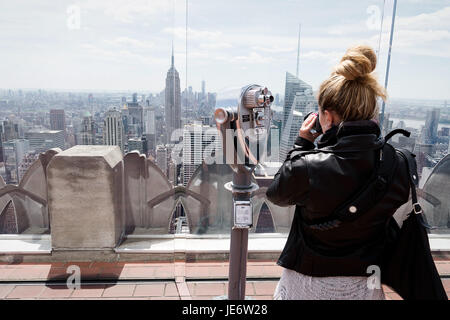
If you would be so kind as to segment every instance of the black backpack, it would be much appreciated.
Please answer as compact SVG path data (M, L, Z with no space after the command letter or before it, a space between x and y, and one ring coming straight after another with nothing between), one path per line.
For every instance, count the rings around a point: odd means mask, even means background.
M423 211L418 201L416 190L418 182L417 167L414 154L404 149L397 149L397 152L405 159L409 173L412 203L413 208L400 228L392 216L386 227L386 240L381 265L381 282L389 286L397 292L403 299L420 300L428 299L437 300L448 300L448 298L437 270L431 253L428 236L427 229L433 229L424 220ZM395 131L395 130L386 137L387 141L393 134L400 133L409 136L409 132Z

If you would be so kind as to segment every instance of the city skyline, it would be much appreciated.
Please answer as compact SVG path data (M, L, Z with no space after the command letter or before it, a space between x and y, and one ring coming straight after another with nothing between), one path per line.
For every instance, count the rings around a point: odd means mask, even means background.
M185 21L185 1L134 1L126 4L120 1L79 2L75 10L72 3L65 1L56 4L43 1L38 4L25 4L29 10L23 12L21 2L1 3L0 25L4 31L0 33L1 44L0 59L9 62L0 66L1 73L15 75L0 80L0 88L23 88L53 90L86 90L91 91L120 90L161 92L173 40L175 48L175 58L179 63L180 79L182 91L186 86ZM377 49L379 32L374 23L370 26L371 11L382 8L382 1L353 1L346 5L322 1L318 4L304 1L285 1L274 7L267 1L262 1L272 12L270 27L255 14L246 25L239 18L243 13L232 14L239 4L232 0L225 6L214 6L206 1L190 0L189 4L188 57L188 85L199 91L203 80L207 80L207 91L218 92L218 100L224 91L253 82L263 83L276 92L283 92L285 71L295 73L298 23L302 23L300 59L300 78L317 90L318 85L329 73L347 47L355 42L367 42ZM426 2L413 0L399 2L389 86L390 98L450 100L448 89L450 60L448 47L450 10L445 1ZM384 74L391 1L386 0L379 66L377 72L381 81ZM74 13L80 8L79 29L69 27ZM256 6L254 0L238 6L245 12ZM208 22L214 15L214 23Z
M181 35L176 32L176 16L181 12L177 6L170 8L164 5L160 8L163 12L175 14L172 18L173 28L166 38L171 40L171 53L159 62L154 60L149 64L164 67L165 78L158 85L163 84L163 89L155 92L149 85L147 89L132 88L125 94L96 94L94 90L86 90L85 95L75 89L66 91L69 95L57 95L55 89L39 90L36 94L12 90L0 90L0 105L7 107L0 114L4 119L2 129L2 141L16 152L17 139L36 137L30 140L30 154L23 168L30 164L36 150L40 152L56 146L64 150L79 144L88 145L118 145L124 154L136 150L159 163L163 160L157 150L168 153L162 168L174 182L179 181L186 185L203 158L204 141L191 141L190 128L215 128L212 118L213 110L222 104L233 105L237 100L241 87L239 81L217 93L211 90L218 78L203 75L196 79L196 85L188 81L186 88L182 85L188 70L183 69L183 59L176 60L177 52L175 48L180 47ZM309 81L305 65L309 59L300 53L300 73L296 76L288 67L279 92L273 90L273 86L269 85L275 96L273 124L270 131L280 138L270 143L278 155L271 154L271 159L283 160L294 143L305 115L318 107L313 83ZM434 166L448 148L448 126L444 127L438 122L450 123L450 114L447 110L447 100L442 99L423 103L398 103L399 108L394 108L395 102L386 109L386 117L383 123L384 135L394 127L394 122L400 113L402 119L411 119L423 118L424 126L412 129L414 136L410 140L398 142L402 145L416 147L423 155L420 166L426 168ZM183 135L184 162L183 167L168 155L170 150L177 148ZM122 38L117 47L149 49L154 47ZM298 33L299 48L308 47L307 36ZM289 52L284 50L268 50L261 47L257 49L268 55ZM131 83L140 77L129 71L125 84ZM14 167L19 177L17 156L8 155L9 161L15 160ZM352 31L335 28L330 34L346 34ZM137 1L126 7L117 6L117 10L135 8ZM383 67L383 49L380 41L380 59L379 66ZM199 158L193 163L187 161L192 152ZM269 66L261 60L258 64L260 72ZM148 62L136 60L141 69L149 66ZM400 121L395 126L407 128L407 123ZM180 134L180 139L171 140L173 132ZM246 80L252 70L240 73ZM48 107L51 112L35 117ZM450 8L441 10L440 20ZM208 34L202 34L201 41L208 39ZM151 76L158 79L159 73L154 71ZM235 61L230 59L230 71ZM191 144L196 146L197 150L191 150ZM70 7L69 13L73 14L74 7ZM46 144L40 140L47 136ZM401 27L405 22L399 17ZM438 144L437 148L430 147L431 144ZM81 9L84 4L76 4ZM314 56L321 56L316 51ZM395 87L396 80L391 80ZM107 59L106 63L113 62Z

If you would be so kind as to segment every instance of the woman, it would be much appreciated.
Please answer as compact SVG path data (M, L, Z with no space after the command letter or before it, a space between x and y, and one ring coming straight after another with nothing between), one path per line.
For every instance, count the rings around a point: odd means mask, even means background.
M386 99L386 94L373 75L377 60L373 49L367 46L356 46L348 50L329 78L321 84L318 96L319 120L323 133L318 143L317 152L303 152L315 149L314 141L320 134L311 132L318 117L314 113L304 121L294 146L267 191L267 198L278 206L297 205L289 236L278 263L284 270L274 295L274 299L384 299L384 293L380 286L374 288L368 285L368 277L373 273L368 271L368 267L377 265L381 255L386 223L399 207L408 202L409 192L408 175L405 164L401 159L387 193L376 205L352 222L343 222L337 227L326 230L319 230L309 227L315 221L325 220L336 208L364 186L372 174L383 142L378 124L375 120L378 115L377 101L379 97Z

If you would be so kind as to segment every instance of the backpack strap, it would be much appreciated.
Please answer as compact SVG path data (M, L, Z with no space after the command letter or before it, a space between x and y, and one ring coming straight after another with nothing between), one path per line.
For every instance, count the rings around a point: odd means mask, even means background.
M426 223L423 217L423 211L421 206L418 201L417 193L416 188L418 184L419 180L417 172L417 164L415 159L415 155L408 150L403 148L399 148L395 150L405 159L408 172L410 188L411 188L411 193L413 212L420 217L419 222L427 229L433 230L437 228L433 227Z
M312 229L321 230L328 230L336 228L344 221L354 221L366 212L384 197L391 183L398 165L394 148L388 144L384 144L383 148L378 150L376 154L375 167L371 176L363 186L347 200L336 208L331 215L321 219L317 219L307 222L302 220L304 225Z
M316 149L308 150L294 149L289 152L290 159L292 160L292 159L308 155L308 154L327 153L336 153L336 151L325 148L321 149ZM403 129L396 129L387 134L385 138L384 137L383 145L382 149L390 139L397 134L401 134L407 137L410 137L410 132ZM340 150L339 153L352 152L356 152L353 150L348 150L346 151ZM379 149L374 149L377 150ZM382 157L381 155L380 158Z
M353 221L376 205L386 194L391 184L398 166L398 160L395 153L395 149L390 144L385 144L383 148L379 151L380 156L376 167L371 178L352 198L347 201L336 210L336 213L339 218L344 221Z
M388 142L391 138L397 134L401 134L407 137L410 137L411 133L410 132L403 129L396 129L392 131L385 136L385 142Z

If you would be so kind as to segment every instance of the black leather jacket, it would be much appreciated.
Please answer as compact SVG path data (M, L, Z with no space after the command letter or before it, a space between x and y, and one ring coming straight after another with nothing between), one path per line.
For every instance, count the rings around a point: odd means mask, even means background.
M373 207L353 222L343 222L336 228L324 231L311 229L304 225L302 221L309 223L328 216L341 204L353 195L370 178L378 153L374 151L383 144L379 127L374 121L355 121L343 123L328 130L318 142L318 150L331 151L304 155L298 152L315 149L314 144L300 137L297 138L294 148L290 151L284 163L274 178L266 193L269 200L280 206L297 205L290 232L285 246L277 265L311 276L368 276L367 266L379 264L385 238L385 227L388 220L402 204L408 201L409 191L408 174L404 160L400 157L395 175L386 195Z

